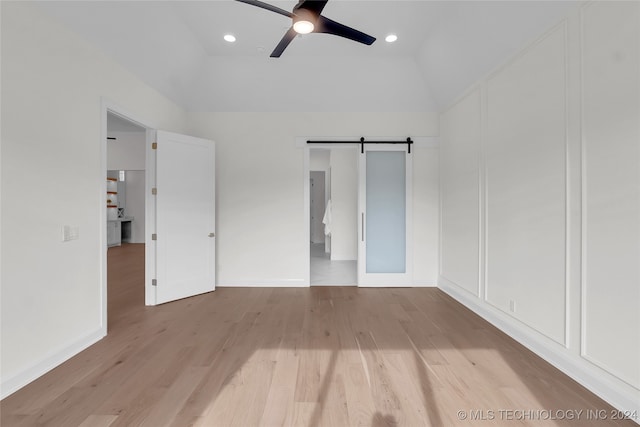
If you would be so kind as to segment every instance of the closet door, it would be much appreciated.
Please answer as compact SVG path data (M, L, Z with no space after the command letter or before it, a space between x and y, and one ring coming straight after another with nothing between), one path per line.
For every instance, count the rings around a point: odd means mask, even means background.
M411 181L412 158L405 146L385 145L369 145L359 156L359 223L358 282L359 286L375 286L382 287L409 286L412 282L412 205L412 188Z

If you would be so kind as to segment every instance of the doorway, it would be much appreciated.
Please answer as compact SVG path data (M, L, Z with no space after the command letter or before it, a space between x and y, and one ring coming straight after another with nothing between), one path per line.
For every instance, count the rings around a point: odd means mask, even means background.
M107 110L106 131L106 185L107 209L106 221L107 237L107 309L109 328L113 327L120 318L120 314L130 312L132 308L145 306L145 185L147 128L123 115Z
M139 251L140 265L142 273L136 283L143 282L144 305L156 305L215 290L215 145L214 141L159 130L155 127L133 118L120 107L103 98L101 112L102 121L101 138L101 185L98 197L100 201L100 222L104 224L101 240L101 314L103 334L107 334L108 311L108 272L113 266L108 265L108 219L117 219L119 205L113 202L117 195L116 179L107 179L107 170L123 171L127 177L127 170L145 172L131 175L138 187L144 188L144 213L139 218L144 221L143 242ZM121 160L134 163L138 166L117 166L109 165L107 141L119 141L113 134L119 125L123 126L122 132L140 133L144 138L142 149L133 154L125 154ZM129 146L113 144L112 148L119 147L126 152ZM111 231L122 237L117 225ZM133 297L134 305L141 299ZM105 208L105 192L107 203L112 205ZM125 208L122 213L123 217L128 216Z
M309 150L309 197L307 203L309 215L309 239L310 286L357 286L357 280L357 153L355 147L342 147L337 149L326 149L322 148Z
M369 287L404 287L413 285L413 156L410 149L411 139L391 141L387 138L368 138L366 142L361 137L360 142L329 139L299 138L298 143L305 146L304 167L305 175L304 206L308 227L305 234L305 241L312 241L309 252L309 282L310 286L349 285ZM311 172L325 170L328 183L325 187L326 209L330 217L329 232L324 237L329 249L323 253L319 244L312 240Z

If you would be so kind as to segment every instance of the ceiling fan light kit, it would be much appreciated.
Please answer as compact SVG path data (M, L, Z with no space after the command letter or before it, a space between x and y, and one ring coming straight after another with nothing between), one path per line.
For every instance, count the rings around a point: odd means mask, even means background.
M308 34L314 31L314 25L312 22L305 20L301 20L296 22L295 22L293 26L294 30L299 34Z
M301 0L295 5L291 13L285 10L258 0L236 0L236 1L258 7L276 13L286 16L292 19L292 25L285 34L276 47L270 56L274 58L280 57L286 48L298 34L319 33L331 34L358 42L367 45L372 45L376 38L327 18L320 14L329 0Z
M308 34L314 31L315 27L314 21L316 17L309 11L305 9L299 9L293 18L293 29L299 34Z

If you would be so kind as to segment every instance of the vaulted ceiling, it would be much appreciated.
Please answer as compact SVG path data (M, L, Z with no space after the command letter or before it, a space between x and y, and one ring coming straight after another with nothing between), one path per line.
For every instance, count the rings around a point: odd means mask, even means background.
M204 1L37 1L39 7L94 45L173 101L191 111L440 111L464 92L468 86L485 75L562 19L577 1L425 1L329 0L322 15L375 36L378 40L370 47L327 34L311 34L297 37L278 60L268 56L292 23L287 17L232 0ZM290 11L297 1L272 1L274 5ZM398 34L396 43L386 43L384 39L388 33ZM233 34L238 39L234 44L223 41L224 34Z

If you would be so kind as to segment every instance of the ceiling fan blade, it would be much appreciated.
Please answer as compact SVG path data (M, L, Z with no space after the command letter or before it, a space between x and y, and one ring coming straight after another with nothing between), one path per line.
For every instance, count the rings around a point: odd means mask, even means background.
M288 17L293 19L294 14L290 12L272 5L256 0L236 0L236 1L247 4L251 5L271 11Z
M376 39L376 38L354 29L329 19L323 16L319 16L314 33L327 33L353 40L370 46Z
M316 15L320 15L326 4L327 4L328 0L300 0L293 10L295 11L300 8L308 10L312 12Z
M279 43L269 57L275 58L279 58L286 48L297 35L297 32L291 27L285 34Z

